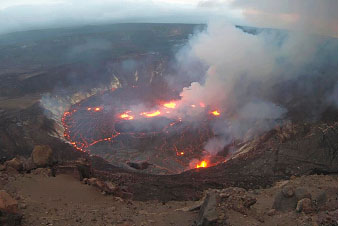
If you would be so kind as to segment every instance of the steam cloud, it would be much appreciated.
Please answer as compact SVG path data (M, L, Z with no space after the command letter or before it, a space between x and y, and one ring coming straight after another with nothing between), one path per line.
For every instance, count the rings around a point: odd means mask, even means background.
M235 139L245 140L269 130L289 119L287 115L290 109L288 109L296 99L301 99L300 103L295 103L300 109L306 104L310 108L309 119L315 119L330 105L337 106L337 98L332 99L337 88L336 83L336 55L337 45L335 40L327 37L315 35L308 35L304 33L265 29L250 33L244 28L240 29L228 23L209 23L207 30L193 37L178 56L180 68L185 68L184 74L188 72L186 65L190 65L192 61L199 61L202 68L207 68L205 75L202 79L198 75L197 82L192 82L190 86L183 89L181 96L180 106L188 106L193 103L205 102L212 109L219 109L223 113L213 126L216 137L208 141L205 146L205 150L214 155ZM319 86L313 82L317 80L327 87L322 94L318 94ZM320 101L321 95L330 96L331 101ZM326 79L334 83L329 83ZM195 72L196 68L191 71Z

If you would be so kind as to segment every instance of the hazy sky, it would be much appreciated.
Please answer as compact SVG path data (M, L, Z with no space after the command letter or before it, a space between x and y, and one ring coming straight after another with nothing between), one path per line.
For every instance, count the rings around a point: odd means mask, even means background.
M166 22L189 23L206 23L211 20L227 20L233 23L246 25L304 30L333 36L337 36L337 0L296 0L292 1L282 0L205 0L0 0L0 34L15 31L51 27L60 27L74 25L126 22Z

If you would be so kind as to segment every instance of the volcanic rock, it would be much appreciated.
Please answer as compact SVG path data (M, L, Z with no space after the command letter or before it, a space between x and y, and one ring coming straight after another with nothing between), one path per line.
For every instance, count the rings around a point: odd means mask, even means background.
M15 175L19 173L16 169L10 166L6 166L6 173L10 175Z
M0 225L5 226L19 226L21 225L22 215L18 213L12 213L4 212L0 210Z
M133 196L134 194L125 190L118 188L117 188L115 193L113 193L117 196L121 197L123 199L128 199L126 200L133 199Z
M243 199L243 203L244 207L249 208L257 202L258 201L254 198L248 196L244 196Z
M103 181L99 179L95 178L88 178L90 179L84 178L83 183L86 183L95 187L99 189L99 190L105 194L114 194L123 197L123 193L116 185L109 181Z
M53 152L51 148L47 145L36 145L33 150L32 155L33 163L37 165L39 167L43 167L51 165L52 161L52 154Z
M96 185L96 183L98 179L96 178L90 178L87 180L87 184L92 185Z
M311 199L307 198L302 198L304 199L299 200L297 204L296 211L299 212L310 213L314 211Z
M219 196L223 202L222 204L227 208L231 209L240 213L245 214L251 206L255 204L257 201L256 199L247 194L246 190L242 188L233 187L229 187L231 188L224 189L220 192Z
M102 191L107 192L108 188L105 182L100 180L96 180L96 183L94 184L93 185L100 189Z
M280 211L287 211L294 210L296 207L298 199L297 201L297 199L294 195L289 197L286 197L286 194L285 196L282 190L275 195L273 206L272 208L277 210Z
M17 157L14 158L10 160L5 163L6 167L11 167L18 171L21 171L23 168L23 162Z
M83 178L83 180L81 181L83 184L87 184L88 182L88 178Z
M290 186L284 186L282 190L283 195L287 198L292 197L294 194L294 189Z
M276 211L275 209L270 209L267 213L268 216L272 216L275 215Z
M201 201L200 201L191 206L184 207L179 209L176 209L176 211L181 211L186 212L199 210L200 209L202 205L204 200L203 200Z
M27 207L28 206L24 203L22 203L19 205L20 209L26 209Z
M26 171L30 171L36 168L36 166L33 162L33 161L32 157L27 158L29 159L23 159L23 170Z
M35 175L42 175L48 177L54 176L53 175L53 173L51 169L47 168L38 168L31 171L31 173Z
M106 183L106 187L107 187L109 192L112 193L115 191L116 191L117 187L116 185L111 182L104 182Z
M81 158L76 161L76 166L79 173L79 179L82 180L84 179L82 178L90 178L92 175L92 171L90 162L86 159Z
M4 212L13 213L17 213L18 209L18 202L9 195L6 191L2 190L0 190L0 210Z
M295 191L295 195L298 201L302 199L307 198L312 199L312 196L305 188L301 187L299 189L298 187Z
M218 215L216 211L217 203L217 196L215 191L209 191L207 194L205 199L200 209L197 225L200 226L207 226L216 225L218 219Z
M322 206L326 203L327 199L327 196L325 191L321 191L316 197L315 200L315 204L316 202L317 207L321 207Z

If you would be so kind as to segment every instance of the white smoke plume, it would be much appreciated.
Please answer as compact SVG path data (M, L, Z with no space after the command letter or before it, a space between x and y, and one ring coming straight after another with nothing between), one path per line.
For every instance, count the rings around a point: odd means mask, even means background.
M179 106L189 106L193 103L203 102L211 109L217 109L222 113L213 126L216 137L208 141L205 146L205 150L214 155L235 139L243 140L258 135L273 128L281 123L288 111L284 105L289 101L294 101L293 98L274 89L279 85L293 81L300 86L300 95L307 96L314 92L312 83L303 82L303 75L308 74L308 79L322 76L321 68L325 57L319 53L319 47L323 48L328 42L328 38L320 36L312 36L299 32L294 32L266 30L254 35L227 23L213 22L208 25L207 30L193 37L185 47L186 51L178 56L179 64L183 65L186 61L190 63L192 59L200 61L201 65L206 65L207 69L204 78L197 82L193 82L190 86L183 89ZM329 90L330 95L334 92ZM335 44L330 48L338 46ZM181 56L185 55L186 59Z

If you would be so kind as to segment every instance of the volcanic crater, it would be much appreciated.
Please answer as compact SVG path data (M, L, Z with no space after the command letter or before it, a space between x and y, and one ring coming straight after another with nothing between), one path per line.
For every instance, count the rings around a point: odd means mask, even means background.
M143 172L154 174L176 174L192 168L203 167L215 165L225 160L225 156L210 156L204 149L207 140L215 136L210 124L218 120L218 114L212 114L208 107L200 104L190 106L202 114L198 122L185 119L172 112L176 110L176 99L158 99L159 95L154 95L154 89L150 89L151 84L127 87L119 88L115 90L109 90L86 99L72 106L69 110L65 111L62 120L65 131L63 136L77 149L101 157L116 166L132 169L138 165L144 163ZM173 93L170 97L175 97Z
M189 73L181 77L172 71L170 61L171 51L186 42L196 26L190 25L142 25L143 29L135 33L131 27L140 29L139 25L116 25L123 38L114 41L115 45L100 52L82 56L74 55L71 62L60 62L55 59L67 59L65 51L47 51L40 54L36 64L32 55L22 55L23 59L16 59L16 51L23 51L19 46L21 37L17 37L19 43L4 49L13 55L4 54L2 64L6 64L1 76L1 90L2 95L0 115L2 163L18 155L29 157L36 144L48 144L54 151L54 163L62 166L81 157L89 157L95 177L115 182L133 195L135 200L189 200L201 198L203 190L210 188L221 188L236 186L253 189L270 186L276 181L289 178L293 175L313 174L318 172L328 174L337 173L337 108L325 111L324 117L314 122L305 117L320 105L337 79L336 67L327 67L321 78L305 76L302 84L314 84L315 89L319 94L313 99L306 95L299 95L303 91L294 80L285 81L281 86L274 86L276 102L287 107L291 122L273 128L246 141L233 142L214 157L208 156L204 149L207 140L216 136L211 128L224 116L223 112L205 103L191 103L185 109L199 112L199 118L184 118L184 112L179 112L180 92L194 81L200 82L206 71L204 67L193 63L189 65L193 72L202 73L191 77ZM38 50L46 50L40 46L51 45L56 50L63 50L72 47L73 43L69 36L70 30L61 31L65 33L57 43L52 37L45 42L36 40ZM178 78L182 78L176 87L167 85ZM176 27L183 32L173 36L171 31ZM86 40L93 34L82 33L81 39ZM104 31L102 37L112 38L111 32ZM86 89L91 92L78 98L72 98L79 93L86 93ZM233 156L229 157L227 152L230 148L234 150ZM145 45L150 40L158 40L150 46ZM9 102L16 105L16 109L9 109ZM16 68L21 61L22 72ZM61 131L61 139L54 134ZM72 32L79 34L84 28ZM106 26L97 29L112 29ZM205 169L193 169L199 167L208 167ZM287 99L285 90L289 91ZM53 95L57 101L53 103ZM129 32L131 39L127 39ZM45 67L35 66L41 64Z

